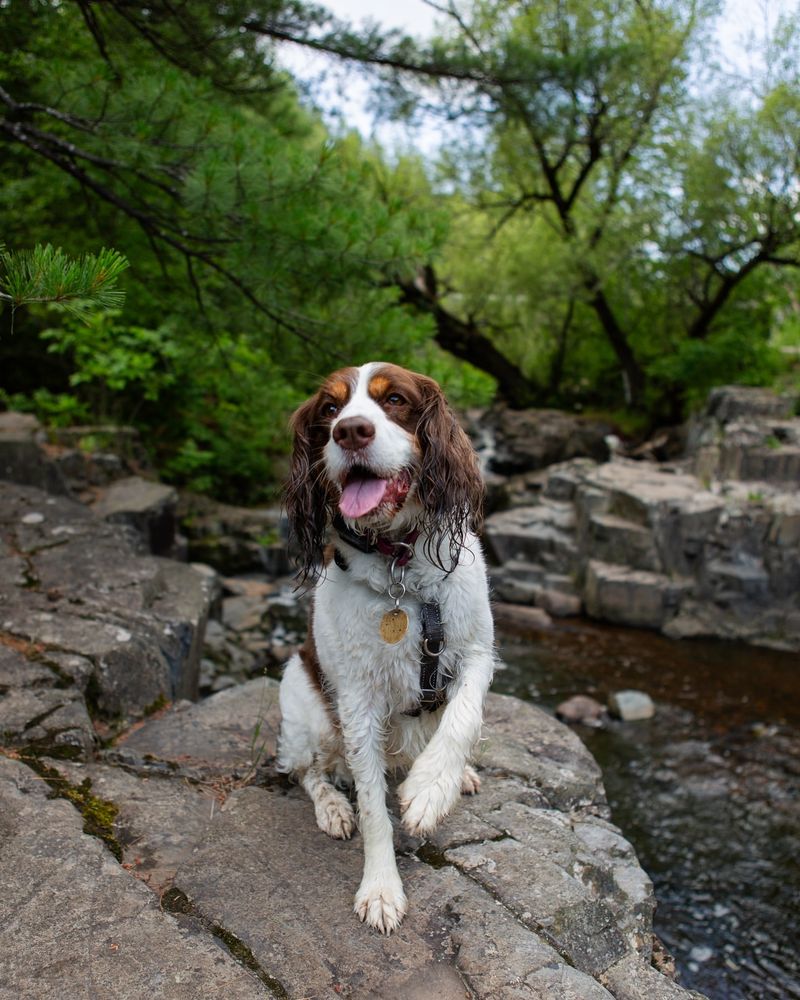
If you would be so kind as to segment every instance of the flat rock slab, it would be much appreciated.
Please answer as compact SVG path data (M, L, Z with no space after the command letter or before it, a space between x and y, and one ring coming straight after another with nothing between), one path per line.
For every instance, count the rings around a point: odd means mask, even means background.
M144 998L194 1000L201 996L224 996L230 1000L252 1000L270 995L252 973L242 968L211 935L198 933L161 910L158 899L142 882L132 877L97 840L82 833L80 816L67 801L47 799L47 786L23 764L0 756L0 879L4 888L0 898L0 999L7 1000L130 1000Z
M621 833L609 822L599 769L574 733L539 710L509 697L490 696L478 765L484 783L479 795L465 798L428 842L409 837L397 823L395 840L409 904L409 916L391 937L383 937L358 922L351 909L363 862L360 837L336 842L317 830L310 801L300 789L274 770L274 753L279 721L276 681L259 679L139 724L93 762L56 764L74 787L88 779L93 793L120 806L115 828L122 851L125 877L140 891L145 887L176 917L188 940L228 941L244 972L257 976L258 995L297 998L443 998L619 1000L646 995L654 1000L676 1000L690 996L651 967L653 888ZM211 980L195 995L223 995L223 988ZM119 996L152 996L138 982ZM70 995L70 977L79 973L67 966L62 995Z

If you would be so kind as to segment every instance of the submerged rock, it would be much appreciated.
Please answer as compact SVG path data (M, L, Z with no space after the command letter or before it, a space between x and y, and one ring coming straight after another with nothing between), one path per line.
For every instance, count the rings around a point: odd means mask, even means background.
M600 725L606 711L605 706L595 699L586 695L575 695L560 703L555 710L556 716L561 720L568 723L596 726Z
M651 698L647 693L635 690L622 690L611 694L609 698L609 709L613 715L624 721L636 721L650 719L655 715L655 706Z

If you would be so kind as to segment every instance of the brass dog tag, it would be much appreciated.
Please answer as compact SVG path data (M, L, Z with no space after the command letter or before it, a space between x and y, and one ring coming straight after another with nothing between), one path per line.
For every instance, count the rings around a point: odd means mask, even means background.
M401 640L407 632L409 621L407 613L401 608L398 607L386 612L381 619L380 628L380 633L383 640L389 644L395 644Z

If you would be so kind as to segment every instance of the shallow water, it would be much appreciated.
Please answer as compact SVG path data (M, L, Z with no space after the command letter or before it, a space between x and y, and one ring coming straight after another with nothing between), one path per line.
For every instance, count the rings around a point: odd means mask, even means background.
M675 956L682 984L706 993L713 1000L800 997L800 656L728 643L697 641L674 642L649 632L572 621L527 639L504 637L499 650L507 668L496 675L493 690L516 695L551 709L571 694L586 693L604 701L610 692L629 687L647 691L657 703L656 718L642 722L613 722L603 729L576 728L601 766L614 820L635 846L641 862L654 881L658 903L654 929Z

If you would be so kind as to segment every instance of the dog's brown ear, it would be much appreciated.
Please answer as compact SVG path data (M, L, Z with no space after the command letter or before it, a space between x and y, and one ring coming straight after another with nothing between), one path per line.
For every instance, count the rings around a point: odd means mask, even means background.
M321 466L322 450L326 440L324 426L318 420L318 394L299 407L292 417L290 426L293 432L293 447L290 474L284 490L284 502L289 524L289 543L298 556L300 581L304 581L313 575L321 563L326 529L330 514L329 501Z
M418 489L418 495L424 510L424 526L432 542L428 556L448 572L455 567L468 530L481 531L483 515L484 484L479 470L477 457L469 439L460 426L437 383L431 379L419 377L424 399L422 415L417 428L417 436L422 452Z

